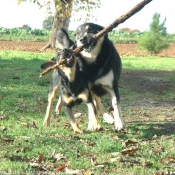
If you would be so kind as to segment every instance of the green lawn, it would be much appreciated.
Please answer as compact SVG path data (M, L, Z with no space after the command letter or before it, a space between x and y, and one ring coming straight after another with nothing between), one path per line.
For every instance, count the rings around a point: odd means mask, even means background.
M33 53L18 51L0 51L0 141L0 174L45 174L51 174L57 171L60 174L65 174L64 171L58 171L62 167L66 172L66 174L72 174L71 170L81 170L86 174L95 174L99 175L104 174L109 175L124 174L133 175L148 175L170 171L175 172L175 156L174 137L175 130L173 124L175 120L172 123L156 120L149 122L142 121L145 114L153 115L152 108L146 108L142 107L137 110L137 106L129 106L130 102L136 98L151 97L160 98L155 94L148 92L145 94L139 94L128 88L120 88L121 96L122 111L126 122L126 128L124 132L118 133L114 131L113 125L109 125L104 123L101 117L99 118L104 130L92 133L86 132L83 134L75 134L72 129L63 111L60 116L56 115L53 110L50 127L43 127L42 124L46 109L49 86L50 73L43 77L39 78L41 72L40 65L46 60L54 56L50 54ZM152 70L153 71L170 71L175 70L175 59L169 58L122 58L124 75L135 70L142 71ZM87 108L83 104L75 108L75 113L79 112L83 114L77 118L81 128L86 130L88 121L87 116ZM174 91L167 91L162 98L172 98ZM174 73L162 78L173 81L175 84ZM159 127L167 125L170 132ZM141 116L134 123L134 115ZM104 98L104 103L107 109L109 107ZM57 103L55 99L54 105Z

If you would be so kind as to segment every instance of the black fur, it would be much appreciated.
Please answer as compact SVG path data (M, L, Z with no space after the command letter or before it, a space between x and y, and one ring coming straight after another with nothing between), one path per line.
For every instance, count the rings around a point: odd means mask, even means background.
M53 87L49 89L54 90L53 85L58 84L59 89L62 103L66 114L70 121L74 131L77 132L81 133L82 132L75 120L74 116L72 112L72 108L73 106L81 103L81 102L85 102L87 104L89 112L89 119L88 130L97 130L101 128L99 122L97 118L97 112L95 106L93 102L93 98L88 88L88 85L86 80L83 74L81 72L80 74L80 69L76 58L71 56L71 50L66 48L57 53L56 56L52 59L51 63L55 62L56 63L61 61L64 60L64 64L60 65L52 75L51 87ZM62 33L62 38L64 38L64 43L66 43L66 47L72 43L68 37L68 35L64 37ZM47 111L46 114L43 125L49 125L50 123L50 115L47 115ZM48 65L51 65L50 61ZM42 65L42 67L46 67L44 66Z
M105 35L105 36L101 38L96 42L95 42L89 47L84 49L79 55L78 60L80 67L80 69L86 78L90 87L90 89L95 95L100 96L101 96L107 93L110 93L113 99L114 117L114 119L116 130L120 130L124 128L124 123L122 119L120 108L120 99L118 87L118 83L121 73L122 69L122 65L120 57L113 44L108 38L108 35ZM103 29L104 27L101 26L93 23L86 23L79 26L76 31L76 43L78 47L86 43L89 43L93 35L97 33ZM102 115L106 115L106 112L101 104L100 102L97 106L99 108ZM98 97L96 97L97 101L99 101Z

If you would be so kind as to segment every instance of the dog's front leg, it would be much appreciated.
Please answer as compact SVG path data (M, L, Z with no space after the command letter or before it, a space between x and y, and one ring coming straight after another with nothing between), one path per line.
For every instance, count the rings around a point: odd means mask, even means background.
M114 109L114 119L115 129L118 131L122 130L124 127L124 122L121 114L121 110L119 97L119 93L117 91L116 93L112 90L111 89L112 104L112 105ZM118 96L118 100L117 98Z
M48 100L48 104L45 117L44 119L43 126L49 126L50 124L50 120L52 108L53 101L55 97L58 90L58 86L57 86L53 88L51 93L50 91L49 93Z
M61 97L59 97L55 110L56 114L58 114L58 116L61 112L62 104Z
M72 108L68 107L64 101L63 103L63 107L67 116L70 121L72 127L75 133L83 133L80 128L74 117L74 116L72 112Z
M94 102L97 108L100 112L100 113L103 117L104 121L109 124L113 124L114 122L114 118L109 114L107 112L103 106L100 99L97 95L93 94L95 101Z
M93 103L86 103L86 104L88 108L88 119L89 117L88 130L90 131L94 131L102 129L101 128L98 118L96 109Z
M84 92L81 93L78 97L84 101L88 108L88 116L89 120L88 125L88 130L91 131L100 130L101 128L98 118L97 109L96 109L94 104L93 101L93 97L91 93L90 93L88 89L85 89Z

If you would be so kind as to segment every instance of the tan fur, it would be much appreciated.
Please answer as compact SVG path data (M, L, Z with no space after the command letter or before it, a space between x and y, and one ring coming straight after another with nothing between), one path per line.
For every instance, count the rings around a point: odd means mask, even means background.
M75 59L75 62L72 68L66 67L62 65L61 64L60 68L65 74L70 82L73 82L74 81L76 68L77 59Z
M55 97L58 90L58 86L54 87L52 94L48 97L48 104L45 117L44 119L43 126L49 126L50 124L50 120L52 107L53 101Z
M62 94L64 95L62 95L65 102L67 104L71 103L73 100L74 102L74 98L72 97L67 97L69 96Z
M86 88L85 91L81 93L78 97L79 98L83 100L83 101L87 101L88 91Z

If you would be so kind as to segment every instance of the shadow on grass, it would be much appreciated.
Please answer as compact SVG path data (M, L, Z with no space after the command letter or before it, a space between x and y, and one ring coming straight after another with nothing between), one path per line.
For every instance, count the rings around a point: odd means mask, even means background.
M136 122L128 123L128 129L131 130L132 134L135 135L139 135L137 136L141 139L153 139L154 136L160 136L158 137L165 136L173 136L175 132L175 122L173 121L166 122L162 122L152 121L153 122L146 123L140 122Z
M164 91L173 91L174 93L175 85L175 71L169 71L151 70L123 70L122 77L121 75L120 83L122 87L128 89L137 93L143 93L147 92L155 94L161 93Z

